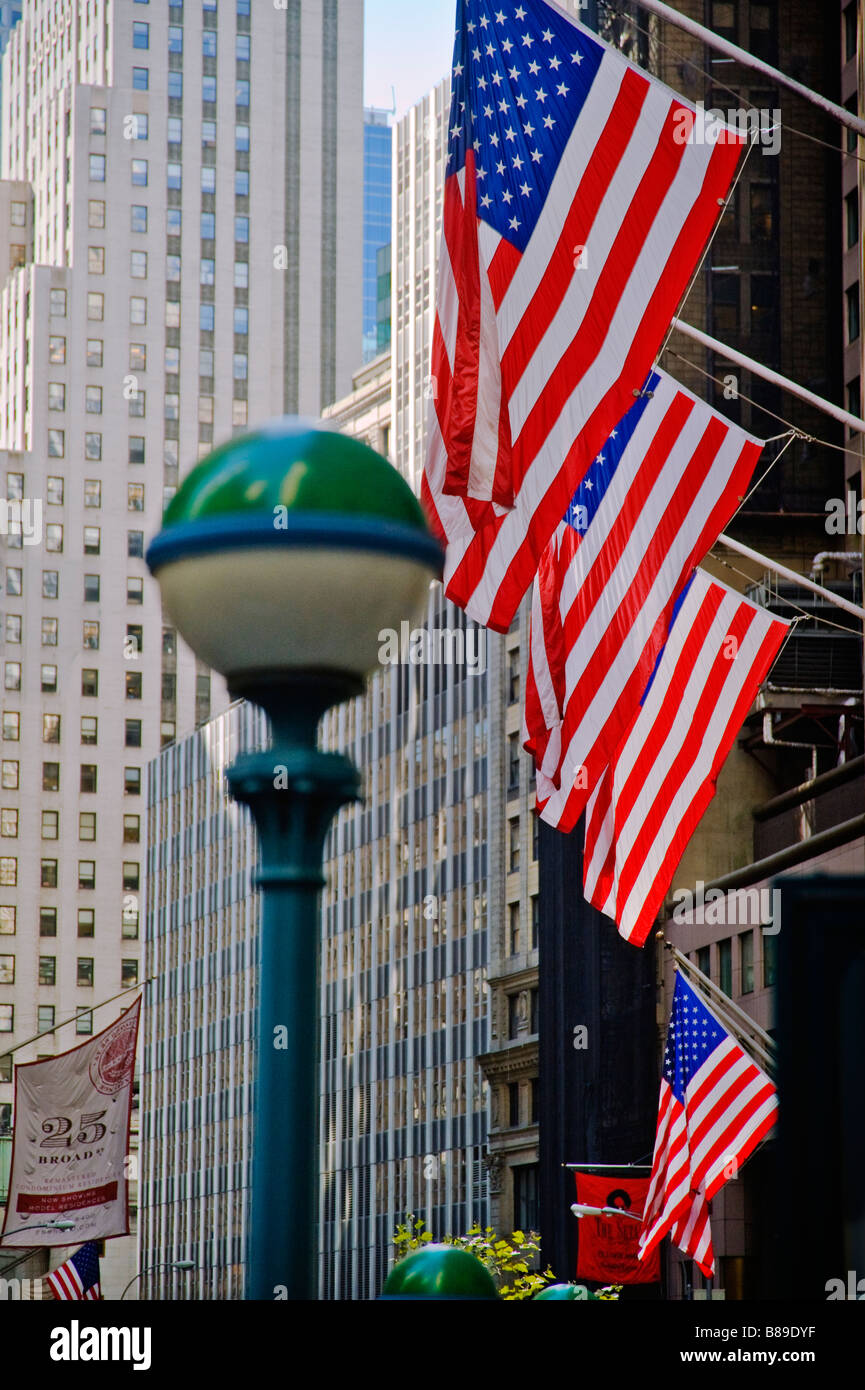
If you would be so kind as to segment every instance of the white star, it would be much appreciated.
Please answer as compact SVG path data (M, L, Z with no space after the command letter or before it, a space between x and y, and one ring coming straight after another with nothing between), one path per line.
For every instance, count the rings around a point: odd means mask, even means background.
M540 71L540 67L538 63L534 61L529 65L529 70L532 75L537 75Z
M508 141L513 142L516 137L515 132L512 128L508 128L505 132L505 136Z
M519 219L515 217L510 220L509 225L510 229L516 230L520 227L521 223Z
M493 84L498 87L502 84L503 79L500 73L497 71L493 73L492 80Z
M483 113L488 119L492 118L494 114L492 106L486 105L484 108Z
M577 50L572 56L572 62L576 63L579 66L582 62L582 55Z
M489 21L487 17L483 15L480 21L482 29L486 29L489 25Z
M604 455L602 453L597 456L595 462L602 466L605 461Z
M467 29L469 33L474 33L476 28L475 24L470 20L467 25Z
M530 121L523 127L526 135L530 138L534 135L535 128Z
M549 60L549 67L553 70L557 72L561 65L561 61L558 57L554 57Z
M489 195L485 194L481 200L482 207L487 208L491 206L492 200Z
M519 108L522 109L528 104L528 100L523 94L519 94L516 99L516 103Z
M544 119L544 123L545 127L551 130L556 123L554 119L551 115L547 115Z
M466 107L466 103L464 102L460 102L460 110L461 114L464 114Z
M564 82L557 87L557 94L564 98L566 97L570 89L569 89Z
M488 85L488 84L485 78L482 77L478 79L478 86L480 90L485 91Z
M457 125L451 129L451 135L453 139L459 138L461 134L461 126Z
M591 479L587 479L585 483L585 488L590 491L593 490L593 483Z
M506 54L510 54L514 46L512 42L508 38L502 42L502 49Z
M543 88L539 88L536 92L536 96L539 102L544 103L546 99L547 95Z
M525 196L529 196L531 192L530 187L526 181L520 188L521 193Z
M497 165L497 171L500 175L504 175L506 171L506 166L504 162L500 161Z
M512 161L513 167L521 172L524 162L518 154Z
M499 10L501 11L495 13L495 18L498 24L503 24L506 22L506 17L503 11Z
M485 50L488 56L492 57L495 53L495 49L492 44L488 44Z
M486 172L483 167L479 167L476 171L476 177L479 179L486 179Z
M532 48L531 47L534 41L530 34L526 33L526 34L522 36L522 42L524 47Z
M462 63L457 63L453 70L454 76L458 77L462 75L464 70Z
M501 112L506 114L509 110L509 104L507 100L503 98L498 105Z
M542 152L535 150L531 152L531 157L534 162L538 163L542 160L543 156Z
M542 38L544 42L548 43L552 43L553 36L552 32L548 29L543 32Z
M474 48L472 56L475 61L481 61L481 53L479 48Z
M473 147L476 152L479 152L481 147L480 140L476 138L473 142Z
M515 12L516 19L522 21L525 17L526 13L524 9L520 5Z
M519 69L515 66L509 70L509 75L513 81L517 81L519 79L520 75Z
M495 133L490 136L490 143L495 147L499 146L500 141L499 136Z
M510 191L506 189L502 194L502 198L508 205L512 200L512 195Z
M611 439L616 439L617 437L617 431L613 430L610 435Z

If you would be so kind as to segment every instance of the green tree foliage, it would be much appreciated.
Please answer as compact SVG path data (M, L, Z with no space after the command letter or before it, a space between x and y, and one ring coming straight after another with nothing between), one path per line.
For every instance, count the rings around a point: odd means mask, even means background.
M539 1237L537 1233L516 1231L506 1238L497 1236L491 1226L484 1229L475 1224L462 1236L446 1236L442 1242L473 1254L482 1262L494 1277L502 1299L511 1301L530 1299L555 1278L549 1267L543 1272L529 1268L540 1251ZM413 1214L407 1214L404 1222L398 1226L393 1238L397 1261L435 1240L423 1219L416 1219Z

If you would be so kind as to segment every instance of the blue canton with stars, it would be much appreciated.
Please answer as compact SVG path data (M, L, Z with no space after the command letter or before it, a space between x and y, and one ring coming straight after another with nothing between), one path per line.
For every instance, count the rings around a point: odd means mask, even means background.
M681 973L677 971L672 1011L665 1049L663 1074L680 1104L685 1105L685 1091L691 1079L728 1034L708 1010Z
M614 430L599 454L590 466L577 490L563 520L580 534L584 534L593 520L608 487L640 421L660 380L657 373L651 372L647 378L639 398Z
M474 146L477 175L478 216L524 252L543 208L563 152L575 126L601 62L603 46L542 0L458 0L447 167L448 176L464 168L469 144Z

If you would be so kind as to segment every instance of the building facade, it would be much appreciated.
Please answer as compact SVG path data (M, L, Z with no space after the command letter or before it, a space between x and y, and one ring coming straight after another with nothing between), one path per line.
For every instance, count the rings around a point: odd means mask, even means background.
M223 684L195 659L162 618L158 589L147 574L143 553L184 473L217 444L283 411L314 414L350 386L361 322L361 249L355 232L362 212L362 15L350 0L308 0L280 9L239 0L159 7L101 1L27 0L3 58L0 212L0 472L5 502L2 553L4 652L0 954L0 1051L72 1018L75 1026L42 1038L37 1049L50 1053L109 1023L122 1001L93 1016L93 1006L141 980L139 928L145 854L144 769L159 749L227 704ZM0 1058L0 1107L12 1105L11 1057Z
M380 282L381 269L379 254L391 242L392 168L392 145L391 112L366 107L364 118L364 208L363 231L363 362L368 363L389 345L380 341L379 318Z

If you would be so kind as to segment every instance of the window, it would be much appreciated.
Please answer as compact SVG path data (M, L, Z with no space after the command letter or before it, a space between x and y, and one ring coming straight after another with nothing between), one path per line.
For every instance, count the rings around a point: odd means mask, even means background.
M181 321L181 306L179 301L175 301L167 300L165 304L165 326L168 328L179 328Z
M60 783L60 764L56 762L43 762L42 767L42 790L48 792L55 792L59 791Z
M80 792L83 794L91 794L96 793L97 789L98 773L97 765L89 764L80 764Z
M82 671L81 695L85 697L94 697L98 696L98 670L90 668L85 668Z
M237 306L234 310L234 333L240 335L248 335L249 327L249 318L248 309L244 306Z
M6 575L6 594L12 596L21 596L23 583L23 573L22 568L7 566Z
M216 143L216 122L211 120L202 120L202 129L201 142L203 148L214 148Z
M215 193L216 173L215 168L211 166L203 166L201 170L201 192L211 194ZM208 80L205 77L204 82Z
M163 656L172 656L176 655L176 633L175 629L167 627L163 628L162 643Z
M53 365L64 365L66 361L66 341L65 337L59 336L51 336L49 339L49 363Z
M77 925L77 934L79 938L93 938L95 930L95 910L91 908L78 908Z
M51 664L41 664L41 693L56 693L58 686L58 666Z
M233 354L233 374L234 380L246 380L248 375L248 354L240 353Z
M125 746L130 747L141 747L142 724L141 720L127 719L125 722Z
M712 307L713 335L729 342L729 335L737 334L739 330L739 289L740 283L738 274L724 273L712 273L710 279L712 298Z
M209 395L199 397L198 408L198 417L199 423L208 424L212 425L214 417L214 397Z
M84 589L83 602L100 602L100 579L99 575L93 574L84 574Z
M169 99L181 101L183 94L183 73L176 71L169 71L168 76L168 93Z
M0 1004L0 1033L12 1033L14 1030L14 1004Z
M141 787L141 769L137 767L124 767L124 795L140 795Z
M171 190L180 190L182 186L182 167L180 163L175 162L171 162L166 165L167 188Z
M105 225L105 204L101 198L89 198L87 205L87 225L98 231L102 229Z
M65 411L65 385L61 383L48 382L48 409L52 411Z
M164 397L164 418L168 420L179 420L179 395L176 393L166 393Z
M40 956L38 967L38 981L40 985L50 986L54 986L56 982L56 957L44 956Z
M145 91L149 90L149 69L144 67L133 67L132 71L133 77L132 85L134 90L141 91Z
M250 146L250 129L248 125L244 124L238 124L235 128L235 148L236 152L249 152Z
M0 859L0 885L13 887L17 885L17 858L10 856L2 856ZM12 919L13 925L12 929L14 932L14 915Z
M173 236L180 237L182 230L182 212L180 208L170 208L166 210L166 232L169 237Z
M98 650L100 642L100 626L98 621L83 621L83 646L85 650Z
M121 963L121 989L133 988L138 982L138 962L134 959L123 959Z
M148 160L141 158L134 158L131 162L131 181L133 186L146 187L148 184Z
M517 1038L519 1030L520 1016L520 995L517 993L507 995L508 1011L508 1039L513 1040Z
M96 841L96 812L79 812L79 841Z
M214 357L212 349L203 348L199 350L199 376L205 378L212 379L214 372Z
M508 1084L507 1090L508 1096L508 1123L510 1127L515 1127L519 1126L520 1120L520 1107L519 1102L520 1098L519 1094L520 1088L518 1082L513 1082Z
M88 338L86 344L86 358L87 366L99 368L103 367L103 356L104 344L102 339L94 338Z
M182 118L178 116L169 116L167 123L167 140L169 144L182 144Z
M149 122L148 115L143 113L135 113L132 123L132 138L139 140L147 140L149 132Z
M48 457L64 458L65 454L65 431L61 429L49 428L47 433L48 435Z
M15 808L3 808L0 812L0 835L5 838L18 838L18 810Z
M0 934L5 935L12 935L16 934L16 907L9 905L0 906ZM11 1075L7 1079L11 1080Z
M124 891L136 891L139 889L140 867L138 862L128 861L124 861L122 868L122 885Z
M127 604L137 604L139 605L143 603L143 579L136 577L127 577Z
M5 689L9 691L20 691L21 687L21 662L6 662L4 668L4 679Z
M183 29L181 26L173 25L168 27L168 49L169 53L175 53L179 54L183 52Z
M754 932L752 930L739 935L741 988L741 994L751 993L754 989Z
M42 858L41 863L40 882L42 888L56 888L58 884L58 860L50 858Z
M235 102L236 106L249 108L250 103L250 84L248 80L240 79L236 83L236 91Z
M251 42L250 35L246 34L238 34L236 37L236 59L238 62L245 61L250 61L250 48Z
M844 46L845 62L849 62L856 56L857 46L857 7L855 0L851 1L843 12L844 24Z
M92 1011L78 1007L76 1017L76 1028L75 1030L77 1035L92 1035L93 1025Z
M139 843L140 839L140 816L133 814L123 816L123 843Z
M539 1164L519 1164L512 1167L514 1199L514 1229L526 1231L537 1230L539 1225L539 1207L538 1182Z
M511 903L508 907L508 955L519 955L520 947L520 912L519 903Z
M140 297L130 297L130 325L137 326L141 326L147 324L147 302L146 298Z
M94 982L94 958L80 957L77 960L77 986L86 988L92 987Z
M105 182L106 166L106 158L104 154L97 154L91 153L89 156L89 177L91 182Z
M520 734L515 732L508 735L508 792L519 792L520 753Z
M99 386L87 386L85 389L85 409L87 414L102 414L102 388Z
M42 719L42 741L45 743L60 743L60 714L43 714Z
M138 389L133 397L131 396L128 403L128 412L130 417L135 418L142 418L146 416L146 393L143 389ZM142 437L140 451L143 455L143 446L144 442ZM134 461L130 457L130 462Z
M201 217L200 235L202 240L213 240L215 237L215 214L211 212L202 212Z
M81 716L81 745L95 745L98 741L98 722L97 717L91 716Z
M859 285L857 281L845 291L847 315L847 338L849 343L853 343L859 337L860 331L859 300Z
M127 555L130 557L143 557L143 531L127 531Z
M3 789L17 790L19 786L19 762L14 760L2 760L2 777L0 777L0 783Z
M63 525L60 523L47 523L45 529L45 545L46 551L57 553L62 553L63 549Z
M235 196L239 198L249 197L249 170L235 170Z
M97 479L84 479L84 505L86 509L99 509L101 505L101 481ZM85 553L99 553L99 527L85 527ZM94 551L88 551L88 531L90 535L90 543L92 544L94 531L97 549Z
M122 908L121 921L121 935L122 939L133 940L138 939L139 933L139 913L137 907L125 906Z
M144 463L144 434L130 434L129 439L129 463ZM143 511L144 507L133 507L130 501L129 511ZM137 483L129 483L130 489L141 486ZM141 488L142 504L145 490Z
M539 895L535 894L530 899L531 925L531 949L534 950L538 948L539 936Z
M200 262L200 283L203 285L213 285L215 282L215 261L211 258L202 258Z
M213 332L214 328L215 316L214 305L204 303L200 305L199 322L200 331L205 332Z
M79 889L86 890L95 888L95 861L79 861L78 870L78 883Z
M722 991L732 997L732 942L731 937L718 942L719 983Z
M753 273L750 277L751 301L751 334L762 334L776 337L779 328L778 291L778 281L775 275Z
M104 295L100 292L88 292L87 299L87 317L89 321L103 321L104 317Z
M104 248L90 246L88 249L88 273L95 275L104 275L105 269L105 255Z
M52 475L47 477L46 483L47 485L46 500L48 505L63 505L64 499L64 478Z
M217 34L215 30L204 30L202 36L202 57L217 57Z
M520 864L520 828L519 819L515 817L509 821L509 872L515 872L519 870Z
M83 550L85 555L99 555L101 548L101 528L94 526L88 526L83 528ZM98 505L98 490L96 494L97 499L96 503L87 500L88 494L85 490L85 506Z
M148 229L148 208L144 205L131 205L131 231L134 233L146 233Z
M37 1015L37 1027L39 1033L46 1033L53 1030L55 1019L55 1011L54 1006L49 1006L39 1005Z
M133 22L133 47L137 49L149 49L149 24L145 22Z
M136 371L141 371L146 370L146 364L147 360L146 351L146 345L138 343L130 343L129 348L129 365L131 370Z
M26 203L13 200L10 204L10 225L18 227L22 227L26 225Z
M67 297L65 289L50 289L50 312L51 316L60 317L66 317L67 307Z
M18 732L21 715L12 710L3 710L3 736L7 743L18 743Z

